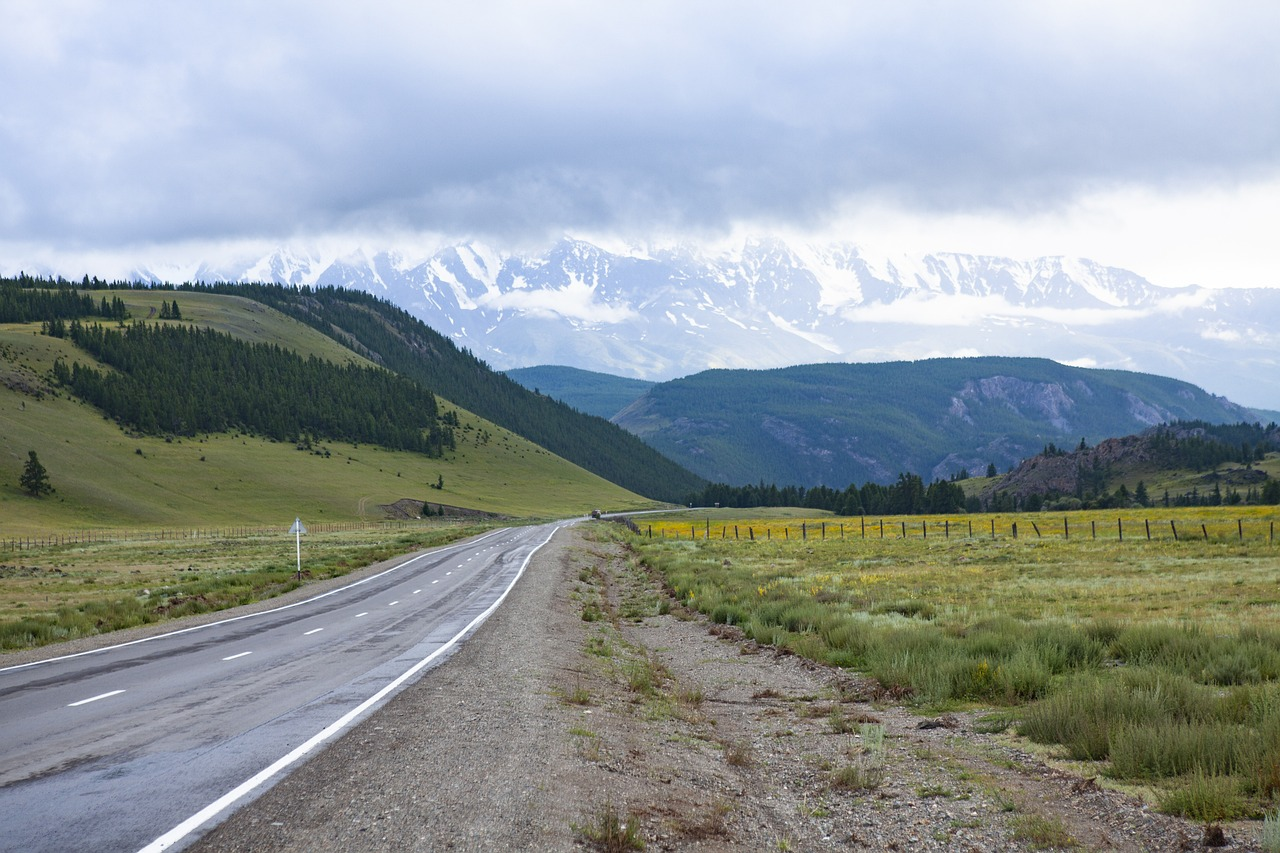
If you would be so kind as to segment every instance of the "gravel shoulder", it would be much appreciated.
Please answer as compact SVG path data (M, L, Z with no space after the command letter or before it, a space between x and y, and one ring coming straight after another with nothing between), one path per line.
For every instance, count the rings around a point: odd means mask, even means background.
M630 837L652 850L1017 850L1056 849L1147 851L1204 850L1204 827L1156 813L1132 798L1048 766L1005 735L978 733L972 713L923 718L879 695L855 676L761 648L670 603L655 581L617 545L581 526L563 529L537 554L509 599L450 660L399 694L374 715L214 829L192 848L199 851L434 850L591 850L611 836L622 850ZM1258 850L1256 824L1225 826L1225 850Z

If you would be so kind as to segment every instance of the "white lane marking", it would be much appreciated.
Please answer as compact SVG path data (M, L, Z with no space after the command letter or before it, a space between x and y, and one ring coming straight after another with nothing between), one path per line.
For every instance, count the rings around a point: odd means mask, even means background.
M400 601L396 600L389 603L388 606L394 606L398 604L399 602Z
M439 579L434 579L430 582L433 584L435 584L439 582Z
M324 628L317 628L304 632L304 636L308 636L319 632L324 630Z
M412 594L416 595L420 593L421 591L421 589L415 589Z
M252 654L251 650L244 652L225 657L221 660L225 661L229 661Z
M67 707L74 707L83 705L123 693L123 689L112 691L89 698L75 702L69 703Z
M234 622L268 615L308 604L351 589L378 579L429 557L438 556L449 550L459 550L501 533L505 528L486 533L473 540L456 543L418 555L379 573L304 600L268 610L243 615L113 645L6 667L0 667L0 673L43 665L82 656L102 653L134 645L163 639L195 631L216 627Z
M452 574L452 571L448 571L447 573L446 571L446 576L448 576Z
M476 617L451 639L364 701L304 743L141 849L138 853L158 853L170 847L256 789L285 768L295 763L321 744L341 731L440 656L446 653L492 614L500 606L522 576L533 556L555 533L562 525L556 525L541 544L531 550L524 560L511 583L492 605Z
M367 610L366 612L362 612L357 614L354 618L360 618L368 614Z

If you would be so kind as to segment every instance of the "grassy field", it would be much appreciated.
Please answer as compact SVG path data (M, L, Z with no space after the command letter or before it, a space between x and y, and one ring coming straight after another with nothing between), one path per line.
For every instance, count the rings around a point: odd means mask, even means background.
M1280 788L1280 541L1270 538L1278 508L1230 508L992 516L966 516L883 519L867 519L865 540L861 519L757 515L731 510L644 519L634 545L648 564L662 572L676 596L719 622L736 625L753 639L874 676L887 692L929 708L992 707L993 729L1013 725L1026 737L1056 745L1061 757L1098 762L1098 769L1122 781L1152 786L1165 809L1209 820L1256 813L1272 804ZM1173 520L1181 533L1175 541L1168 521Z

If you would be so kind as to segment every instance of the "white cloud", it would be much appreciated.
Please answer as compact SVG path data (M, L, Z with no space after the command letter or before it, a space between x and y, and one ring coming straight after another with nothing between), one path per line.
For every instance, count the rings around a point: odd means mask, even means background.
M1162 284L1272 284L1265 224L1280 219L1280 4L1261 2L1026 3L1001 0L963 4L737 0L600 4L588 0L340 3L333 0L164 4L50 1L7 4L0 34L0 219L10 243L61 258L140 247L328 239L359 232L376 245L405 232L488 238L503 246L588 231L629 242L675 234L698 241L737 232L852 230L842 237L867 245L912 238L923 251L983 252L1013 256L1078 255L1133 269Z
M608 304L595 300L595 289L580 280L575 280L563 288L530 290L518 289L505 292L491 291L480 297L476 302L482 307L489 310L519 310L535 316L552 317L557 316L592 324L616 324L636 319L637 315L629 306Z

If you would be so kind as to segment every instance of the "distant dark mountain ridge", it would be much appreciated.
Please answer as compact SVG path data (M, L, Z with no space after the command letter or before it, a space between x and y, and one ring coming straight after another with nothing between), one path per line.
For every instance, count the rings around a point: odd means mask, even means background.
M1074 446L1083 438L1090 444L1178 419L1223 423L1253 420L1248 410L1182 381L1137 373L1069 367L1045 359L973 358L866 364L820 364L770 370L714 370L656 385L614 420L709 481L737 485L759 481L840 488L859 482L891 483L903 472L918 474L927 481L948 479L962 472L981 476L992 462L1005 471L1052 443Z
M618 376L571 367L546 365L506 370L506 375L526 388L559 400L582 412L610 419L636 400L656 383L649 381Z

